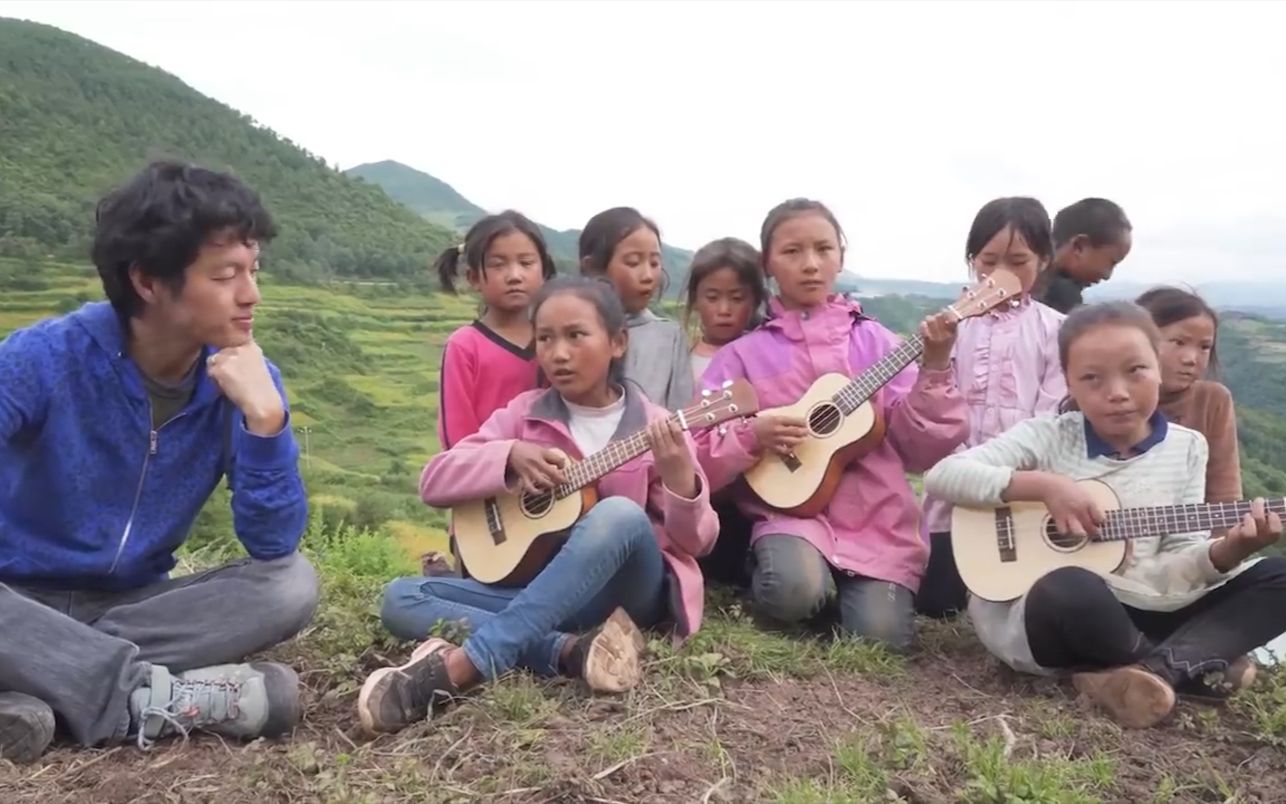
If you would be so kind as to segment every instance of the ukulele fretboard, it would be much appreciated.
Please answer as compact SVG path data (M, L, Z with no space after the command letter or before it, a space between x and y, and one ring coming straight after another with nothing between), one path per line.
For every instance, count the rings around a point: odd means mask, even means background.
M835 403L845 415L851 414L874 395L878 390L919 357L923 350L923 338L917 333L903 340L899 346L839 390L832 398Z
M1122 509L1106 512L1104 524L1095 538L1096 541L1113 541L1227 528L1237 525L1251 510L1251 501L1236 501L1221 503L1203 503ZM1286 518L1286 498L1266 499L1266 509Z

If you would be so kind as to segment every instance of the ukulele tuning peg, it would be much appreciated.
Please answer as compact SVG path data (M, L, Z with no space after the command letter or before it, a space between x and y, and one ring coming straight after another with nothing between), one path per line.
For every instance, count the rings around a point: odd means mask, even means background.
M725 389L731 388L733 384L731 380L726 380L722 383L721 387Z
M717 433L721 436L725 436L727 433L727 425L722 425L717 428Z
M710 389L701 389L701 397L704 399L708 399L710 396Z

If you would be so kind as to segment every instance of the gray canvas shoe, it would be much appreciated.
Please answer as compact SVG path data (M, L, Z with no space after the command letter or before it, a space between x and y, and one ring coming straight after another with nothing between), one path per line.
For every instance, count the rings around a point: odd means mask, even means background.
M242 740L277 736L293 729L300 719L299 684L297 676L291 668L275 662L210 666L173 675L164 667L152 666L150 685L134 691L130 701L131 718L141 748L145 749L159 738L175 734L186 736L195 728Z
M42 755L52 740L55 727L54 713L48 705L36 698L16 692L1 692L0 697L0 759L22 764L34 761Z

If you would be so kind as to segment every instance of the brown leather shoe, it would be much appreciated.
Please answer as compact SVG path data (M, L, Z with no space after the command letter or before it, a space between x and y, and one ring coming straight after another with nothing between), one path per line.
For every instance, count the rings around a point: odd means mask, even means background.
M1160 677L1138 666L1126 666L1103 671L1078 673L1073 675L1073 683L1076 689L1104 710L1118 723L1129 728L1148 728L1163 720L1174 709L1176 698L1174 689Z

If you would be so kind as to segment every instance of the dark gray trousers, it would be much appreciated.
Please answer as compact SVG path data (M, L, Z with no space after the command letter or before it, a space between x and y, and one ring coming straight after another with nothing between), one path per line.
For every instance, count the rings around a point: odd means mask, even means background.
M131 693L149 678L152 663L176 673L199 667L234 662L291 638L311 621L318 602L318 580L313 566L297 553L274 561L240 560L220 567L123 592L68 591L0 584L0 690L24 693L47 703L74 739L85 746L124 739L129 727L128 699Z

